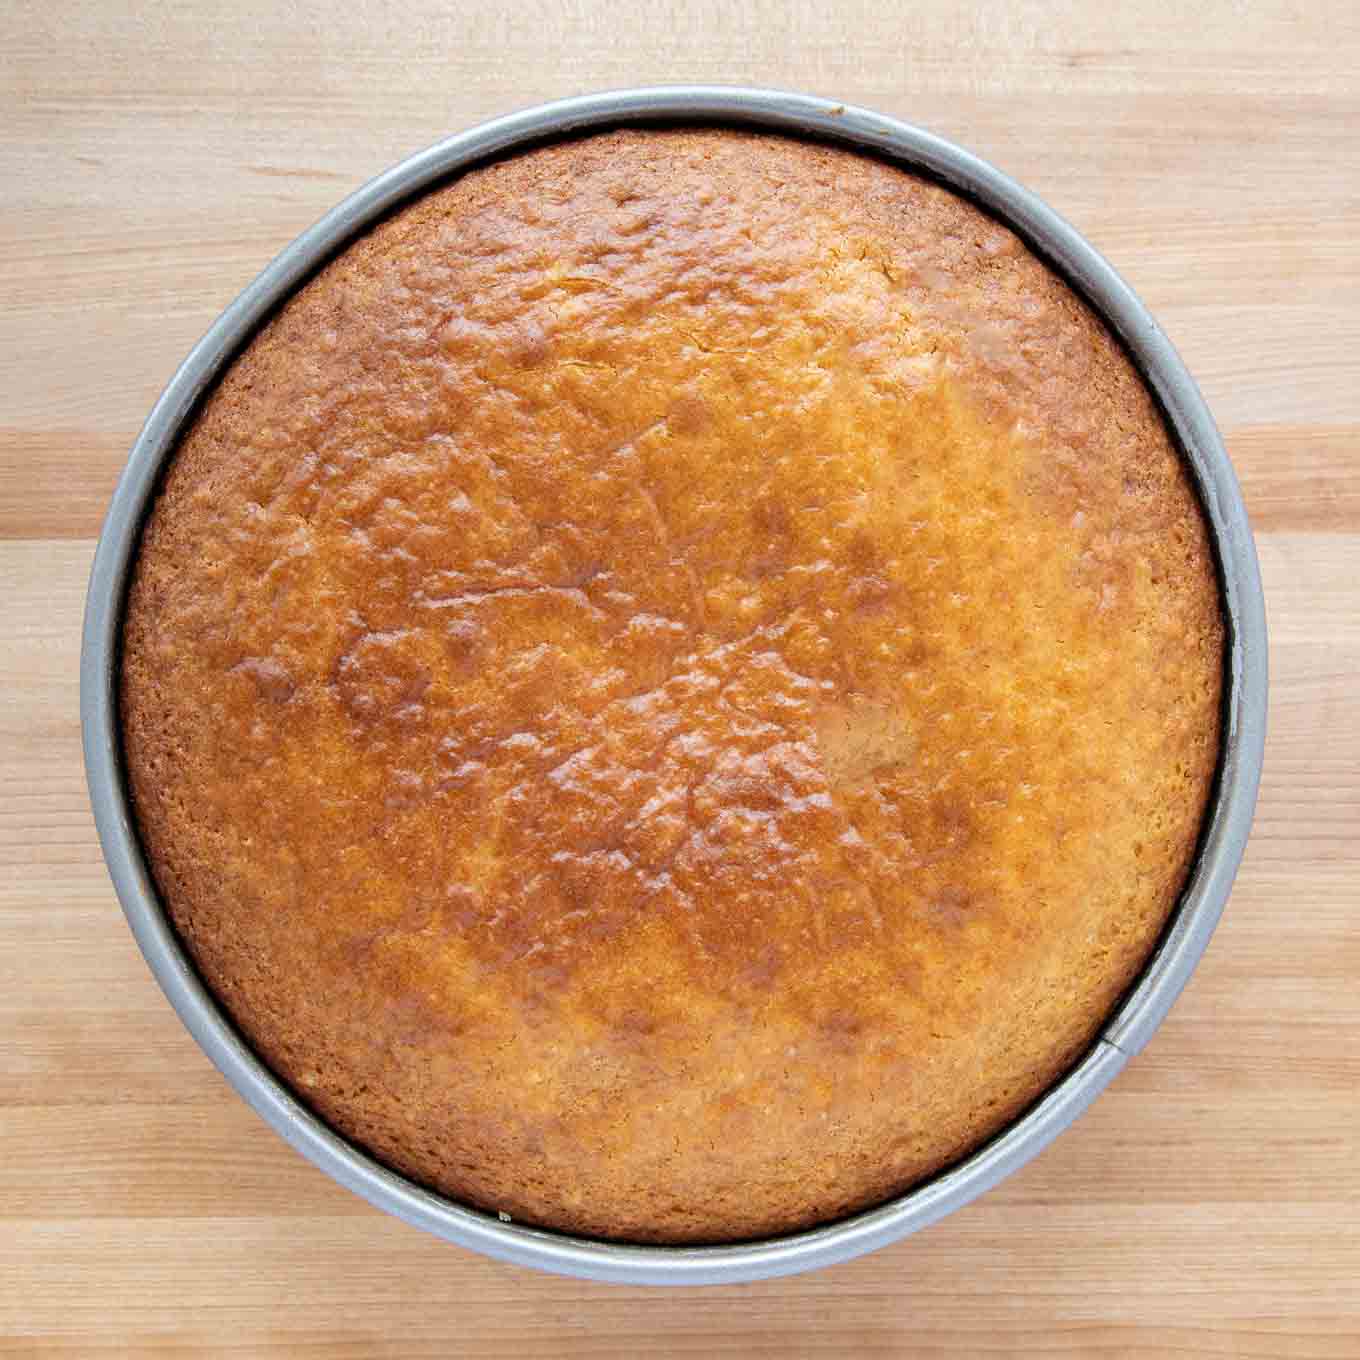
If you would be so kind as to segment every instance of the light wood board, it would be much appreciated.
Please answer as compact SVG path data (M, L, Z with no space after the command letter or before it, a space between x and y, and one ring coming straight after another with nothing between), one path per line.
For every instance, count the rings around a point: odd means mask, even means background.
M1360 1357L1360 12L1352 3L1037 4L730 2L279 5L274 0L84 5L9 0L0 13L0 1351L33 1356L1104 1356ZM287 1149L227 1088L175 1019L135 949L100 861L84 791L78 741L77 654L85 578L103 508L138 424L188 347L267 259L353 187L405 154L471 122L553 96L620 85L693 80L798 87L917 121L982 153L1044 196L1114 260L1180 346L1226 433L1258 532L1271 626L1272 712L1258 824L1223 926L1185 996L1147 1050L1072 1131L1001 1188L924 1234L862 1260L796 1280L680 1293L600 1286L534 1275L444 1245L365 1206Z

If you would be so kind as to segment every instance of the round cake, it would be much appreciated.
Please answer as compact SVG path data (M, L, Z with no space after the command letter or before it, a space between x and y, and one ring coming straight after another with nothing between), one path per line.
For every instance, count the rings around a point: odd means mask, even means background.
M1136 370L1084 303L1006 228L946 189L865 155L761 133L677 128L615 131L545 146L467 173L385 219L305 284L228 368L181 441L145 527L125 616L121 685L126 761L141 836L166 908L206 982L263 1060L333 1127L398 1171L457 1200L534 1225L633 1242L721 1242L791 1231L882 1201L961 1157L1005 1126L1081 1056L1157 941L1191 864L1218 757L1224 632L1213 556L1193 485Z

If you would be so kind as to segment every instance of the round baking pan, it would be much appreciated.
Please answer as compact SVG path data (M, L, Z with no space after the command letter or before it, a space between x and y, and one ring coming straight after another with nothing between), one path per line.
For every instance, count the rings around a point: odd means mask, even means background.
M1262 761L1266 717L1267 659L1264 607L1255 548L1235 475L1209 411L1179 357L1142 304L1102 257L1050 208L991 166L935 135L865 110L803 95L731 88L665 87L574 97L489 122L420 152L362 187L284 250L223 314L187 357L156 404L133 448L102 528L89 584L81 663L82 726L87 778L105 859L132 930L156 977L188 1029L240 1094L290 1143L330 1175L377 1206L448 1240L512 1262L593 1279L652 1284L708 1284L777 1276L840 1262L903 1237L973 1199L1031 1158L1082 1112L1156 1030L1204 951L1227 898L1251 824ZM595 1241L508 1223L430 1192L379 1164L312 1114L253 1054L199 978L165 913L141 850L120 753L117 676L122 610L142 523L164 466L206 389L269 314L324 262L393 207L475 163L579 130L667 121L718 123L806 136L870 151L953 187L1006 223L1075 287L1123 342L1159 402L1197 483L1218 560L1228 644L1221 764L1192 874L1159 946L1085 1058L1012 1125L962 1162L876 1208L810 1231L765 1240L703 1247L642 1246Z

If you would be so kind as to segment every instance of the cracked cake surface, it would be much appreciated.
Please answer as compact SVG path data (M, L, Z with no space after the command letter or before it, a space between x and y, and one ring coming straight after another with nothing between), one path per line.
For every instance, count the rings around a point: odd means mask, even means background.
M626 1241L715 1242L789 1231L883 1201L999 1131L1081 1055L1157 940L1191 862L1218 755L1223 630L1213 558L1192 484L1136 371L1085 305L1008 230L952 193L880 161L813 143L723 129L622 130L542 147L467 173L388 217L320 270L255 337L218 383L181 442L147 523L126 610L121 687L126 759L140 833L166 907L206 981L266 1063L331 1124L386 1163L456 1199L530 1223Z

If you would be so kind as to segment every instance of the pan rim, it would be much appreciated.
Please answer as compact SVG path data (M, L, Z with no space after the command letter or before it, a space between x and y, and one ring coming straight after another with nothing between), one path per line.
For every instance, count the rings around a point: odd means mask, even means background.
M155 976L187 1028L240 1095L295 1148L342 1184L388 1212L453 1242L511 1262L584 1278L639 1284L713 1284L776 1277L843 1261L913 1233L973 1199L1033 1157L1082 1112L1156 1030L1202 956L1224 907L1250 830L1263 758L1267 700L1266 621L1255 545L1236 477L1209 410L1179 356L1142 303L1097 251L1037 197L973 154L916 126L832 100L782 91L713 86L664 86L613 91L556 101L482 124L417 153L358 189L279 254L220 316L172 377L135 442L104 522L91 571L81 654L81 721L87 780L104 857L131 928ZM430 1192L376 1162L305 1109L249 1049L200 980L167 919L141 852L122 765L118 728L117 663L124 598L141 528L162 468L203 394L264 319L329 257L393 207L468 166L544 140L608 127L686 120L810 136L885 156L962 192L1015 230L1080 292L1127 348L1158 402L1193 472L1219 563L1228 650L1220 771L1192 872L1169 927L1153 955L1085 1058L1013 1124L962 1162L878 1207L808 1231L750 1242L696 1247L634 1245L597 1241L501 1221Z

